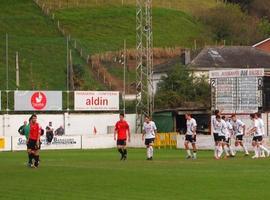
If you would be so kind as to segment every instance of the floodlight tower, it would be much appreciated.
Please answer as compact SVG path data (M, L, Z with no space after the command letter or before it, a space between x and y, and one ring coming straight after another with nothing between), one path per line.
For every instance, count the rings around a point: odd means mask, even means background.
M136 132L140 133L142 130L143 119L144 115L152 116L154 105L153 82L152 78L153 74L153 43L152 20L152 0L136 0L136 45L137 55L136 60L137 64L136 69Z

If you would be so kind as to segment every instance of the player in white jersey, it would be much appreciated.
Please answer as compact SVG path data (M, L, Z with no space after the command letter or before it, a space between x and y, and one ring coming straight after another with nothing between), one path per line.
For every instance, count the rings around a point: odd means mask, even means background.
M185 114L187 130L185 136L185 140L184 145L187 152L187 154L186 158L189 159L191 158L196 159L197 157L196 138L196 134L197 124L195 119L193 118L192 118L191 114ZM193 150L193 155L191 155L191 152L189 148L189 142L192 146Z
M218 152L216 157L214 158L219 159L220 159L222 155L226 142L227 127L226 122L222 119L221 119L220 115L217 115L216 118L216 129L218 133Z
M215 144L214 153L214 155L215 159L218 155L217 156L218 152L218 138L219 140L218 131L216 129L216 116L221 115L221 112L219 110L215 110L214 113L215 114L211 116L211 135L213 135Z
M265 131L264 122L261 116L261 113L256 113L255 116L256 119L258 120L260 129L261 129L262 135L262 143L261 141L262 147L264 142ZM265 151L267 154L267 151L263 150L261 150L259 156L261 157L265 157Z
M254 149L254 156L251 158L259 158L259 144L262 140L262 133L259 127L259 121L255 118L255 114L250 114L250 118L253 122L252 128L248 131L248 134L253 134L252 145Z
M268 158L270 154L270 151L265 147L262 144L263 137L262 126L259 121L260 120L256 119L256 115L254 114L250 114L250 118L253 122L253 125L251 129L248 133L249 134L253 134L252 145L254 149L254 153L255 153L253 157L251 158L259 158L261 156L260 152L262 151L266 151L267 155Z
M234 113L231 117L232 121L231 122L233 129L233 133L235 137L235 145L236 149L235 150L240 146L242 147L245 153L245 156L248 156L249 154L249 153L244 143L243 142L243 137L245 134L245 125L239 118L238 120L236 116Z
M152 160L153 158L153 154L154 150L153 148L155 137L157 130L157 128L154 122L150 120L150 118L149 116L145 116L145 121L143 125L143 131L142 140L146 139L145 140L145 144L147 148L147 160Z
M233 130L233 128L230 122L228 117L224 116L222 116L222 120L224 120L226 124L226 136L225 134L226 139L225 143L224 150L226 154L226 156L229 156L234 157L235 154L233 149L230 143L231 138Z

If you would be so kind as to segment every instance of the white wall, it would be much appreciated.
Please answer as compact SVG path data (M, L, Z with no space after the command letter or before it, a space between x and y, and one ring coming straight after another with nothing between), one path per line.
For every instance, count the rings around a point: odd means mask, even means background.
M17 136L19 135L18 132L19 127L23 124L24 121L28 121L28 120L31 115L4 115L4 126L1 126L4 128L4 132L1 134L5 136ZM62 114L40 114L42 115L38 115L38 122L41 126L41 127L45 129L45 128L48 124L51 121L53 124L53 126L55 129L64 124L64 119Z
M96 129L98 134L107 134L107 126L114 126L119 119L119 114L65 114L42 114L38 115L38 122L45 130L45 128L51 120L53 124L53 128L56 129L62 125L66 130L66 135L93 135L94 131L94 126ZM22 115L15 114L17 115L0 115L0 136L19 136L18 129L22 125L24 121L28 121L28 120L31 115ZM131 133L135 133L135 128L136 114L127 114L126 119L130 125Z
M3 115L0 115L0 136L4 135L3 134L3 130L4 132L3 128L4 124L3 126Z
M114 126L115 124L119 119L119 114L69 114L71 115L65 114L65 120L66 134L69 135L84 135L89 136L94 135L94 127L96 128L97 134L107 134L107 127L110 126ZM135 131L135 119L136 115L134 114L129 114L131 115L126 115L126 119L130 126L131 132L132 133L136 132Z

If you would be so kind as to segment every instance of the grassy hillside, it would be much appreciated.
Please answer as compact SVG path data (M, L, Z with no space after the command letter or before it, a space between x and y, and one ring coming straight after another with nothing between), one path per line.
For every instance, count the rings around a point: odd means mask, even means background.
M108 51L116 51L123 48L123 40L127 39L127 48L135 48L136 39L135 34L135 12L136 8L133 6L114 6L102 6L83 8L69 8L57 10L55 13L56 18L60 20L60 24L70 33L72 37L79 41L88 54L102 53ZM194 44L194 40L196 40L198 46L202 46L206 43L211 43L211 35L206 27L189 14L185 13L181 11L163 8L153 8L153 23L154 47L173 47L177 46L184 47L192 47ZM123 70L121 66L112 64L112 66L106 66L109 73L113 76L122 79L123 75ZM135 72L133 67L127 74L127 82L131 83L135 81Z
M123 40L126 39L128 48L134 48L136 39L135 36L135 7L131 6L97 6L99 7L81 8L71 8L58 10L56 13L56 17L64 27L73 37L78 39L89 53L98 53L106 51L113 51L121 49L123 46ZM180 11L161 8L153 8L153 21L154 43L154 47L178 46L192 47L194 40L203 43L211 40L209 35L205 27L191 16Z
M58 31L52 20L41 14L40 10L32 0L10 0L8 1L0 0L0 27L0 89L6 89L5 78L5 34L9 33L9 89L15 89L15 52L18 51L19 55L21 85L19 89L60 89L64 90L66 87L66 43L65 39ZM127 38L127 48L135 48L135 0L124 0L124 5L121 5L122 0L101 1L91 0L39 0L40 4L45 3L50 8L56 8L55 16L69 33L83 46L87 53L91 54L122 49L123 45L123 40ZM196 39L199 45L211 40L211 36L208 32L207 28L190 15L178 10L183 10L189 13L192 13L202 9L206 9L216 5L216 0L206 0L202 1L194 0L171 0L167 1L163 0L155 0L153 12L154 47L179 46L191 47ZM84 84L81 89L102 89L104 87L94 79L92 73L87 66L85 66L86 72L84 76ZM122 70L118 68L108 68L109 73L119 78L122 78ZM85 64L75 51L73 54L73 62L76 64ZM134 79L135 72L130 72L130 80Z
M19 89L48 89L61 90L66 88L66 43L65 38L60 35L52 21L41 14L39 8L30 0L0 0L0 72L0 89L6 89L5 74L5 34L8 33L9 37L9 74L10 78L9 87L11 89L15 89L15 52L18 51L19 55L21 86ZM93 80L93 77L89 70L85 75L85 88L99 88L100 86L97 82ZM84 63L75 52L73 56L74 63Z
M126 6L127 5L134 5L136 4L136 0L39 0L39 2L47 4L51 9L71 8L72 7L90 7L112 5L117 6L122 5ZM153 6L180 10L187 12L191 12L191 13L203 11L203 10L214 7L217 5L217 0L154 0L153 2Z

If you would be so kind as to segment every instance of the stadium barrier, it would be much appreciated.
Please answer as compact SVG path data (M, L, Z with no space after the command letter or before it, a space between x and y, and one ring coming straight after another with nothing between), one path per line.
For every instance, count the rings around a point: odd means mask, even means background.
M179 133L160 133L156 134L156 137L154 145L155 147L160 149L161 147L165 148L169 147L170 148L176 148L177 146L177 134Z
M67 149L95 149L116 148L116 142L114 141L113 134L98 134L100 135L80 136L76 135L72 136L55 136L51 144L47 144L43 135L42 139L42 150ZM157 134L155 145L156 148L172 148L183 149L184 147L185 136L174 133L164 133L162 134ZM0 137L0 151L19 151L26 150L26 140L24 136L7 136L5 137ZM197 146L199 150L211 150L214 148L214 144L213 137L209 135L197 135ZM142 134L132 134L130 144L128 141L127 146L133 148L145 148L144 141L142 141ZM252 139L251 135L248 137L244 137L244 141L249 150L254 151L251 145ZM270 142L269 137L266 137L264 141L265 141L265 145L270 146ZM232 139L231 143L234 147L234 139Z
M47 143L46 140L45 136L43 136L41 138L41 142L42 144L41 148L45 150L49 150L54 149L52 150L61 149L81 149L82 147L82 141L81 136L55 136L52 141L51 143ZM26 150L26 138L23 136L14 136L16 137L12 137L12 146L11 144L12 151Z

